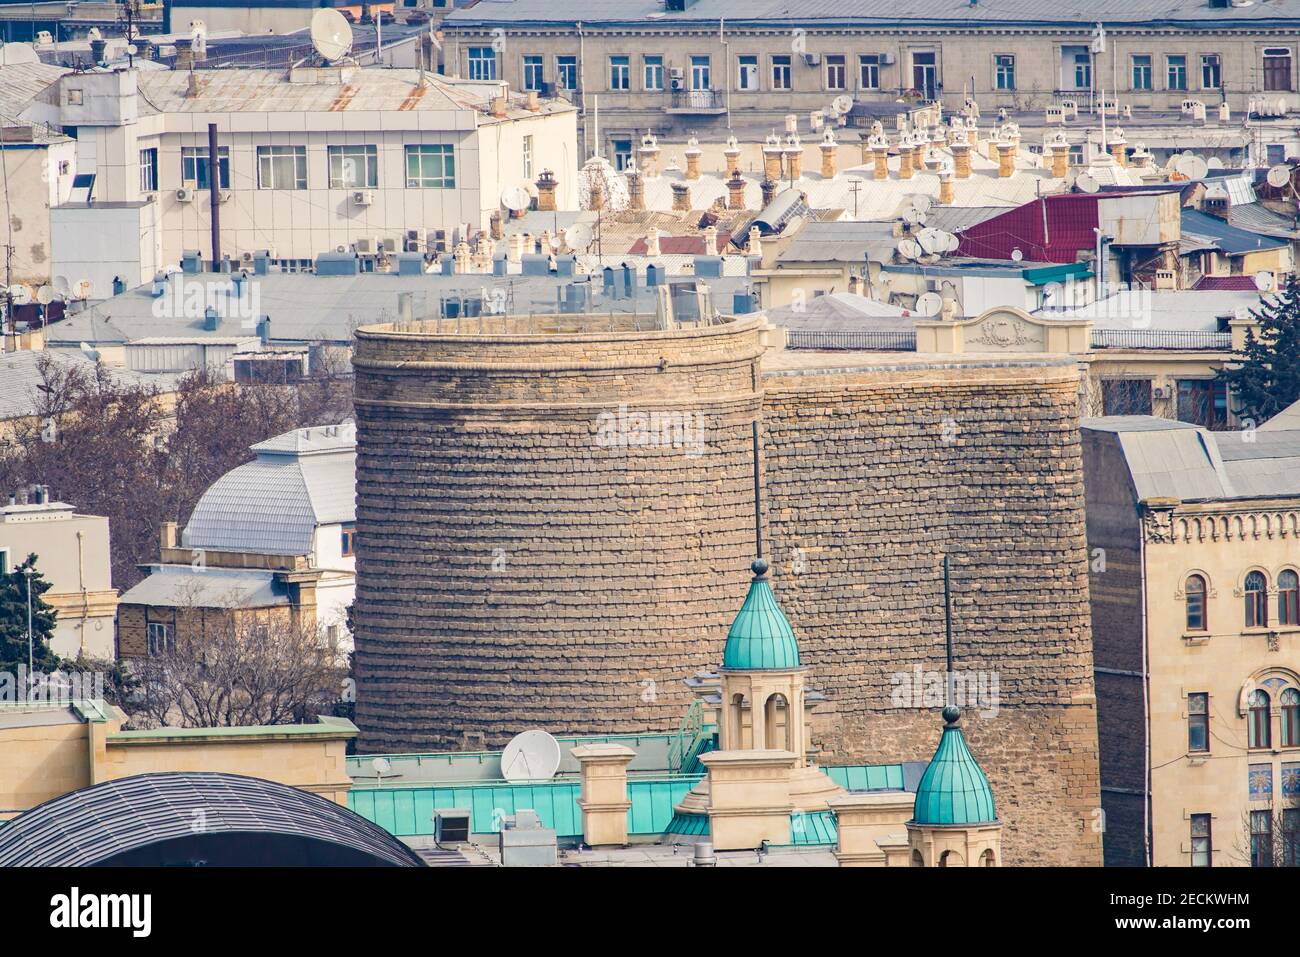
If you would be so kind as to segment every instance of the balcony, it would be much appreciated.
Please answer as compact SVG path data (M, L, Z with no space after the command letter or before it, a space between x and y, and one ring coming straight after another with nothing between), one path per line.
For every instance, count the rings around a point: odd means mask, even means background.
M665 111L670 114L683 115L719 115L725 112L726 106L723 97L713 90L677 90L669 93L669 104Z
M1142 329L1134 330L1094 329L1092 336L1092 348L1097 349L1115 348L1120 349L1151 349L1231 352L1232 347L1232 337L1230 332L1191 330L1174 330Z

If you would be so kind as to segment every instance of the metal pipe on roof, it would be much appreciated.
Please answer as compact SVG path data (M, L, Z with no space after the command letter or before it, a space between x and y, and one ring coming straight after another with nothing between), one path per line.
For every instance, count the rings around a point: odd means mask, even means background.
M220 170L217 127L215 123L208 123L209 178L212 254L213 271L218 270L221 259L219 213L220 198L219 194Z

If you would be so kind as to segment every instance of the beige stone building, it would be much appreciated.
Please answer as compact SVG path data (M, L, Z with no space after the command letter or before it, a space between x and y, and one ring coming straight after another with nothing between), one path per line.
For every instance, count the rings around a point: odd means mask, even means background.
M1294 452L1300 433L1279 429L1217 433L1148 416L1085 419L1083 435L1106 864L1165 866L1293 866L1300 862L1300 541L1300 457Z

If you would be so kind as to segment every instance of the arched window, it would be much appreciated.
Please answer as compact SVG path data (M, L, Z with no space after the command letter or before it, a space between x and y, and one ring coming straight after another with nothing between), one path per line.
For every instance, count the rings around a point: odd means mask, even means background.
M1300 576L1293 570L1288 569L1281 572L1278 579L1278 624L1283 625L1293 625L1300 624Z
M1248 744L1249 748L1271 748L1270 699L1268 693L1261 689L1256 689L1251 694L1249 699Z
M737 693L732 696L728 717L730 722L728 747L735 749L744 749L746 746L744 742L744 697L742 693Z
M1206 583L1203 576L1194 573L1187 580L1185 590L1186 612L1186 626L1188 631L1205 631L1207 627L1206 604Z
M996 863L994 851L991 849L987 849L980 855L980 867L993 867Z
M1279 700L1281 708L1281 743L1283 747L1300 747L1300 690L1293 688L1286 688L1281 694Z
M1261 571L1252 571L1245 578L1245 624L1247 628L1260 627L1267 627L1268 623L1267 588L1267 578Z
M788 724L790 717L788 703L783 695L776 693L768 697L765 706L765 747L769 749L790 749L790 740Z
M913 849L911 857L911 866L916 867L925 867L925 862L919 850Z

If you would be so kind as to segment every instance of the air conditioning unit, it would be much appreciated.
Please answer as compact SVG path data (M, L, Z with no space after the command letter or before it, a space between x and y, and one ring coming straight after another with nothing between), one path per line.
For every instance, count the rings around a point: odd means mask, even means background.
M254 258L253 252L246 251L241 254L240 258L242 263L252 263Z
M395 253L397 249L397 240L392 238L383 238L380 242L380 247L385 254Z
M218 203L223 205L229 202L233 198L233 194L231 190L218 190Z
M352 200L355 205L362 206L368 206L372 204L374 200L374 195L373 190L366 189L354 191L352 195Z
M433 812L435 843L440 846L457 843L465 843L469 841L471 813L466 809L438 809Z
M357 254L364 255L371 255L374 251L374 242L369 239L364 238L356 240L354 247Z
M178 188L175 192L175 198L177 202L184 203L192 202L194 194L193 190L186 188Z
M419 229L408 228L404 231L403 246L403 251L408 253L421 251L422 244L421 233Z
M675 67L670 69L670 77L676 80L680 80L684 79L684 72L682 68Z
M817 53L804 53L803 57L805 64L810 67L814 67L819 65L821 61L821 56Z
M896 58L894 54L890 53L885 53L880 55L879 63L882 65L891 66L896 64Z
M441 253L447 252L448 248L448 237L447 230L443 229L436 229L428 232L426 239L426 247L430 252Z
M1166 400L1171 398L1172 394L1172 388L1167 385L1153 386L1152 393L1152 398L1160 400Z

